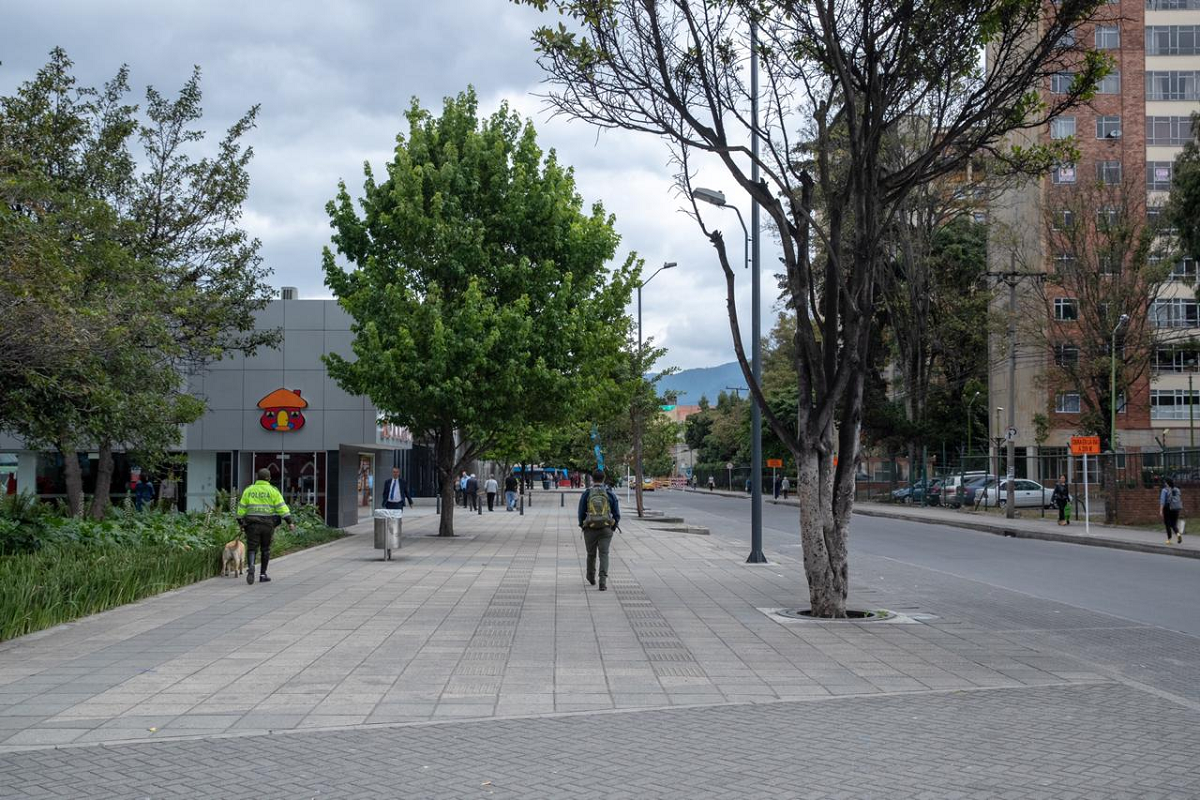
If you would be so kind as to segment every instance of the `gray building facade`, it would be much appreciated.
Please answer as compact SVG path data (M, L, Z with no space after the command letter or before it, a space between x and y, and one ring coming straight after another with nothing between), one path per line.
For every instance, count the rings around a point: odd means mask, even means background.
M253 481L257 469L266 468L291 505L314 505L330 525L342 527L356 523L360 515L379 503L377 496L393 465L417 488L426 483L413 475L412 438L406 429L380 423L378 411L367 398L346 393L328 376L321 356L335 353L352 359L351 317L333 300L282 299L273 301L258 314L258 328L282 330L281 344L248 357L239 355L210 365L204 372L188 376L188 391L205 401L208 409L200 420L183 428L180 449L187 454L183 475L171 475L181 489L179 505L187 510L202 510L212 505L219 490L236 493ZM26 449L21 441L0 435L0 451L16 455L18 491L36 491L44 497L57 495L61 465L59 457ZM122 462L113 488L123 495L125 484L138 468ZM94 474L95 454L79 454L86 475Z

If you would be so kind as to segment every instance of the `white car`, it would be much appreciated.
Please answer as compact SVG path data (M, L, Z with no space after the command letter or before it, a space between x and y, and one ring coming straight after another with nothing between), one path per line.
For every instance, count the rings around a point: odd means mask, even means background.
M1015 479L1015 503L1016 507L1050 508L1053 489L1045 487L1035 481L1024 479ZM1006 507L1008 497L1008 479L1000 480L998 491L995 481L989 482L985 490L986 498L983 502L990 506Z

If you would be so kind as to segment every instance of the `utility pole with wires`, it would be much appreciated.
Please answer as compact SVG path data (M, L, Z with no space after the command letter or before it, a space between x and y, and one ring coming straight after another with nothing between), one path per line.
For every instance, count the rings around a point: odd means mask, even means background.
M1017 356L1016 348L1017 286L1024 277L1042 281L1046 277L1043 273L1031 272L1017 272L1016 267L1016 257L1015 252L1010 258L1010 269L1006 271L989 271L984 275L997 279L997 287L1001 282L1008 286L1009 292L1008 327L1007 325L1009 366L1008 371L1008 427L1001 438L1001 432L997 429L995 437L998 443L1002 438L1007 441L1006 455L1007 465L1006 475L1007 479L1006 518L1015 518L1015 441L1017 434L1015 422L1016 389L1015 385ZM997 469L997 481L1001 479ZM997 459L999 456L999 447L997 447Z

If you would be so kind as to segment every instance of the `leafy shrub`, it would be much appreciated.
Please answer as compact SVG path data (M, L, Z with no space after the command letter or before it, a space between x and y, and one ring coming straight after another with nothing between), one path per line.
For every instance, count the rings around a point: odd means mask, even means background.
M200 513L135 512L130 508L114 509L103 521L64 517L45 505L7 499L0 507L0 641L61 623L219 574L220 554L224 544L241 534L233 514L210 511ZM282 527L275 538L271 554L280 555L340 538L343 532L326 527L314 508L302 507L294 510L295 532Z

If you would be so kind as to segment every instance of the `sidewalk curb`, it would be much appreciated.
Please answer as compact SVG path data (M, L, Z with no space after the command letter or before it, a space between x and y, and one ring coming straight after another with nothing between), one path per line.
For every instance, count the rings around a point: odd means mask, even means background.
M1010 537L1067 543L1189 558L1200 558L1200 550L1177 548L1150 543L1127 541L1095 536L1066 534L1055 531L1030 530L998 524L986 523L969 520L946 520L871 508L865 509L856 505L852 513L875 517L961 528Z
M1081 534L1067 534L1051 530L1032 530L1010 526L1000 523L981 522L970 519L956 520L928 517L922 515L870 506L865 507L860 503L855 503L852 513L879 518L894 519L911 522L961 528L1008 537L1056 542L1196 559L1200 559L1200 549L1178 548L1160 544L1124 540ZM745 495L720 491L711 492L689 489L688 491L732 498L750 498ZM779 505L799 505L796 501L790 499L786 501L763 497L764 503Z

